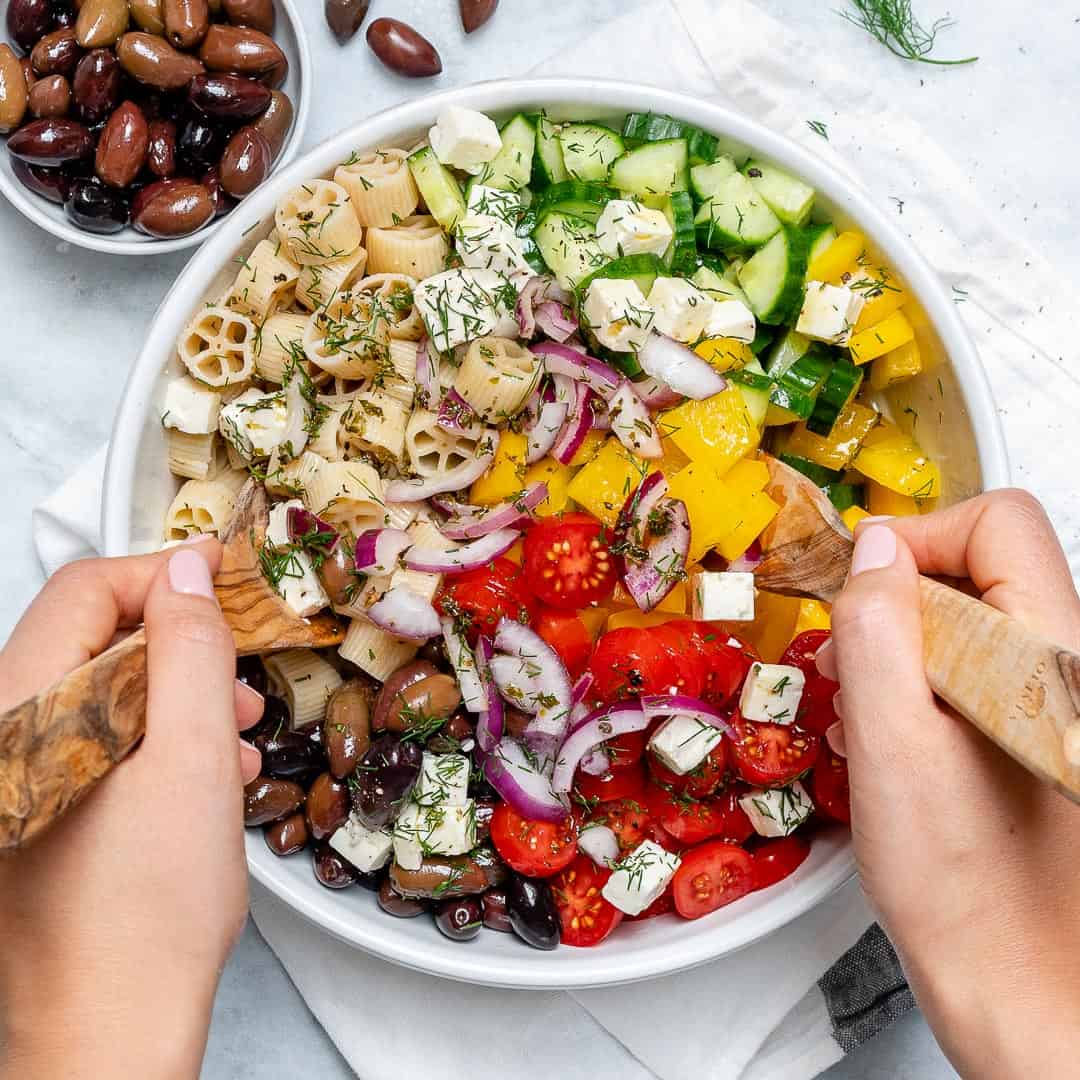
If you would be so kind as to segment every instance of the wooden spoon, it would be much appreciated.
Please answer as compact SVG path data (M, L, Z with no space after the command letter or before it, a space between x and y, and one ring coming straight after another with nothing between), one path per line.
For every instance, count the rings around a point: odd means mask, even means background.
M26 843L82 798L108 772L131 751L145 732L146 678L146 633L140 629L30 700L0 716L0 850L15 848ZM225 549L214 588L240 655L262 654L298 647L320 648L340 644L345 630L333 616L323 614L307 620L297 617L267 582L260 569L258 553L264 541L270 506L264 487L250 480L239 494L232 522L221 538Z
M928 680L934 692L1033 774L1051 784L1073 801L1080 803L1080 656L1027 630L1021 623L980 601L924 576L921 580L924 656ZM767 492L782 509L760 539L764 557L754 572L758 586L769 591L833 602L846 580L855 543L824 492L808 478L768 454L760 454L771 472Z

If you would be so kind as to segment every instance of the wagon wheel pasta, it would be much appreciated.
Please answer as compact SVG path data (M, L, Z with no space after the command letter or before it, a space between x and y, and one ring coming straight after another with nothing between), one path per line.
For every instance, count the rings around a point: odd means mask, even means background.
M226 301L227 305L250 317L257 323L263 323L271 313L279 307L288 307L292 301L301 269L286 253L280 243L265 239L260 241L242 263Z
M211 387L238 386L250 380L254 370L254 345L257 329L249 318L226 307L210 306L199 311L185 329L177 342L177 351L180 359L193 377Z
M301 268L296 287L295 298L300 305L313 311L329 303L338 293L348 291L356 281L363 276L369 260L369 252L361 245L348 256L320 265L310 264Z
M351 291L338 295L329 305L310 316L304 335L304 351L310 361L331 376L352 379L371 378L388 358L389 327L383 303L372 292Z
M426 410L418 410L413 413L408 422L405 435L405 447L411 471L418 476L428 478L439 477L468 461L473 461L480 454L490 452L487 433L471 431L453 432L439 425L437 414Z
M402 273L421 280L441 271L445 268L450 249L448 238L434 218L428 215L414 215L402 220L400 224L390 228L372 226L367 230L368 267L369 273Z
M356 284L356 291L374 296L378 303L378 307L387 324L390 339L417 341L424 336L424 324L414 301L414 290L418 283L416 279L401 273L383 273L370 275Z
M334 181L348 192L358 221L364 226L389 227L414 214L419 204L419 193L407 163L406 151L394 148L377 150L358 156L338 167L334 174Z
M541 372L541 364L527 348L510 339L498 337L484 337L470 342L454 382L454 388L482 418L490 422L508 419L520 412L536 384Z
M325 180L312 180L289 193L276 208L275 221L278 236L285 250L296 263L303 265L321 265L341 259L355 251L362 241L362 231L347 192L340 184Z

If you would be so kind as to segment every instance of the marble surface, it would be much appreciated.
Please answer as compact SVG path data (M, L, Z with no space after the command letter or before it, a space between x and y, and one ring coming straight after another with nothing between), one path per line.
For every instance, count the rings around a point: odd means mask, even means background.
M106 440L130 362L161 298L187 256L110 258L60 244L0 201L0 250L3 254L0 324L5 329L2 359L7 375L0 393L0 454L6 462L6 513L0 517L0 640L8 633L42 581L29 530L31 509ZM840 3L807 4L804 0L757 0L763 9L795 26L840 64L853 65L950 148L1005 226L1023 234L1068 277L1080 280L1080 252L1072 235L1080 189L1075 140L1075 58L1080 37L1080 19L1071 0L1041 0L1038 18L1011 0L953 0L949 9L960 25L941 37L941 55L980 54L978 64L952 69L903 64L834 14ZM503 0L497 18L471 40L463 37L453 0L375 0L373 14L389 13L410 21L440 45L445 74L429 83L410 83L381 71L360 37L347 49L336 48L319 15L320 3L310 0L304 6L319 74L307 146L371 112L438 87L519 73L558 53L561 43L602 26L604 20L645 5L649 0L570 0L560 4ZM253 927L249 928L223 978L203 1076L208 1080L351 1075ZM953 1076L920 1016L914 1014L827 1074L833 1080L916 1077L931 1080ZM929 18L945 9L935 0L918 3ZM1038 476L1017 475L1017 482L1039 488Z

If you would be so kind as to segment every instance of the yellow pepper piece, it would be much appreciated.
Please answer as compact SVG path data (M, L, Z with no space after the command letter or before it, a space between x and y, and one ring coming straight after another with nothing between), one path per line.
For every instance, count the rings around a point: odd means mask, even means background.
M941 479L939 467L927 457L915 442L895 425L884 421L866 437L852 464L857 471L894 492L910 496L920 503L941 494Z
M697 562L731 530L736 521L740 500L716 474L715 470L703 461L693 461L669 479L669 497L685 502L690 522L691 536L688 562Z
M901 347L914 339L914 330L902 311L896 311L881 322L851 337L848 344L853 362L857 364L863 364Z
M849 282L849 286L857 285L865 299L865 303L854 328L856 334L876 325L901 308L909 298L909 294L885 268L878 267L871 274L861 273L858 281ZM873 283L881 283L876 289Z
M596 640L604 629L606 623L611 614L609 608L599 607L590 607L577 611L579 619L583 622L591 637Z
M508 500L522 490L525 485L526 469L527 439L525 435L506 430L502 435L491 467L473 483L470 493L470 500L473 504L485 506L492 505Z
M734 465L725 475L723 481L725 485L738 495L743 496L748 496L765 488L769 481L769 471L767 465L762 461L755 459L745 458Z
M807 270L806 280L826 282L836 285L840 284L844 273L855 273L859 270L857 261L865 249L865 239L862 234L854 231L840 232L835 241L812 261Z
M746 500L740 500L738 506L738 520L734 528L722 538L716 546L721 555L730 561L741 556L779 512L780 506L763 491L752 493Z
M754 355L748 344L736 338L709 338L696 345L694 351L716 370L722 372L741 368L754 360Z
M666 477L670 478L690 463L690 458L669 438L662 438L663 456L658 463L660 469Z
M670 591L659 603L654 610L677 615L685 615L687 611L688 588L685 582L677 581ZM616 585L615 590L609 602L617 608L637 608L636 602L621 582Z
M565 510L569 501L568 488L573 475L573 470L550 457L545 457L528 468L525 477L525 487L537 482L545 482L548 487L548 497L536 507L535 513L541 517L552 516Z
M504 557L521 567L523 561L523 541L518 540L511 548L504 553Z
M605 432L593 429L588 432L579 448L569 463L569 467L573 468L580 467L591 461L606 439Z
M859 521L867 517L871 516L869 512L858 506L852 506L841 512L840 516L847 528L853 533Z
M923 368L921 353L917 342L913 340L874 360L871 367L870 384L874 390L883 390L899 382L919 374Z
M659 429L694 463L701 461L710 465L721 477L740 459L755 451L760 441L760 433L748 411L743 396L736 388L731 386L703 401L688 401L660 416Z
M733 623L727 624L736 635L753 645L766 663L777 663L793 637L800 609L800 599L758 590L755 601L755 619L749 623Z
M659 625L672 620L672 615L659 611L644 613L635 608L617 611L611 614L607 621L605 629L608 632L617 629L629 627L643 629Z
M626 450L615 437L607 439L593 459L576 473L568 488L569 498L608 526L613 527L626 500L649 472L655 471L655 465L637 458Z
M864 440L880 419L880 413L863 405L851 402L841 411L829 436L820 436L810 431L803 422L792 428L784 447L784 452L806 459L826 468L840 471L849 465Z
M808 630L817 629L831 629L831 619L829 606L815 600L805 599L800 601L793 637Z
M869 512L873 516L913 516L920 513L919 505L913 497L896 492L873 481L867 483Z

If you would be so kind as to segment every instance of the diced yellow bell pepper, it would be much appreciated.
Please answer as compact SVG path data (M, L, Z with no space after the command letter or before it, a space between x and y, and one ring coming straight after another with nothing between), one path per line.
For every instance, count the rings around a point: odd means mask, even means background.
M619 610L611 614L606 623L605 629L606 633L616 629L629 627L642 629L659 625L672 620L673 616L668 613L657 611L645 613L635 608Z
M869 513L875 516L914 516L920 514L920 508L915 499L910 496L901 494L871 480L867 482Z
M604 442L606 437L603 431L594 429L589 431L569 463L569 467L574 468L583 466L593 459Z
M611 612L607 607L588 607L577 612L579 618L584 624L592 637L595 641L604 629Z
M842 470L850 464L863 441L879 421L880 414L864 405L852 402L841 411L829 436L820 436L810 431L803 422L792 428L784 446L784 452L803 458L829 469Z
M506 430L502 435L491 467L473 483L470 493L470 500L473 504L485 506L492 505L508 500L522 490L525 485L526 469L527 439L525 435Z
M865 298L865 303L854 328L856 334L876 325L901 308L910 297L902 285L885 268L879 267L872 272L860 274L858 281L848 282L849 286L857 285ZM881 283L875 288L875 283Z
M793 637L809 630L818 629L831 629L830 606L817 600L805 599L800 601Z
M722 538L716 546L721 555L730 561L741 556L779 512L780 506L763 491L758 491L738 503L738 518L736 526Z
M853 505L841 512L840 516L847 528L853 533L859 521L872 515L861 507Z
M687 611L688 587L684 581L677 581L667 595L661 600L654 610L676 615L685 615ZM637 608L636 602L621 581L616 587L609 603L616 608Z
M523 541L518 540L513 546L504 553L504 557L521 567L523 561Z
M573 501L607 525L613 527L626 500L649 472L655 471L654 463L644 461L629 453L615 437L609 437L591 461L578 471L570 483L568 493Z
M735 387L729 387L703 401L689 401L662 415L659 422L660 431L679 447L692 462L705 462L712 466L718 475L723 476L735 462L756 450L760 440L760 433L748 411L743 397Z
M753 645L766 663L777 663L794 635L794 631L799 615L800 599L759 590L755 597L755 619L749 623L732 623L726 624L736 636L748 641Z
M769 472L768 467L762 460L745 458L736 463L724 476L723 483L736 494L742 496L748 496L765 488L769 481Z
M709 338L696 345L694 351L715 369L720 372L740 369L754 360L754 355L748 344L734 338Z
M706 462L693 461L669 479L669 497L685 502L690 522L691 536L688 562L697 562L731 530L737 514L740 501Z
M894 492L910 496L920 503L941 494L941 477L939 467L928 458L914 441L894 424L883 422L868 434L852 464L857 471Z
M548 497L533 511L540 517L552 516L565 510L569 501L568 488L573 475L573 470L550 457L545 457L528 468L525 477L525 487L537 482L545 482L548 487Z
M920 373L923 367L920 349L917 341L913 340L874 360L871 367L870 384L874 390L883 390L897 383L910 378Z
M690 458L669 438L662 438L663 456L658 463L660 470L669 479L690 463Z
M858 261L865 248L865 239L862 234L854 231L846 231L840 233L831 245L813 260L808 267L806 280L826 282L836 285L840 284L843 273L856 273L858 269Z
M848 344L853 362L857 364L863 364L901 347L914 339L914 330L902 311L896 311L877 324L852 336Z

